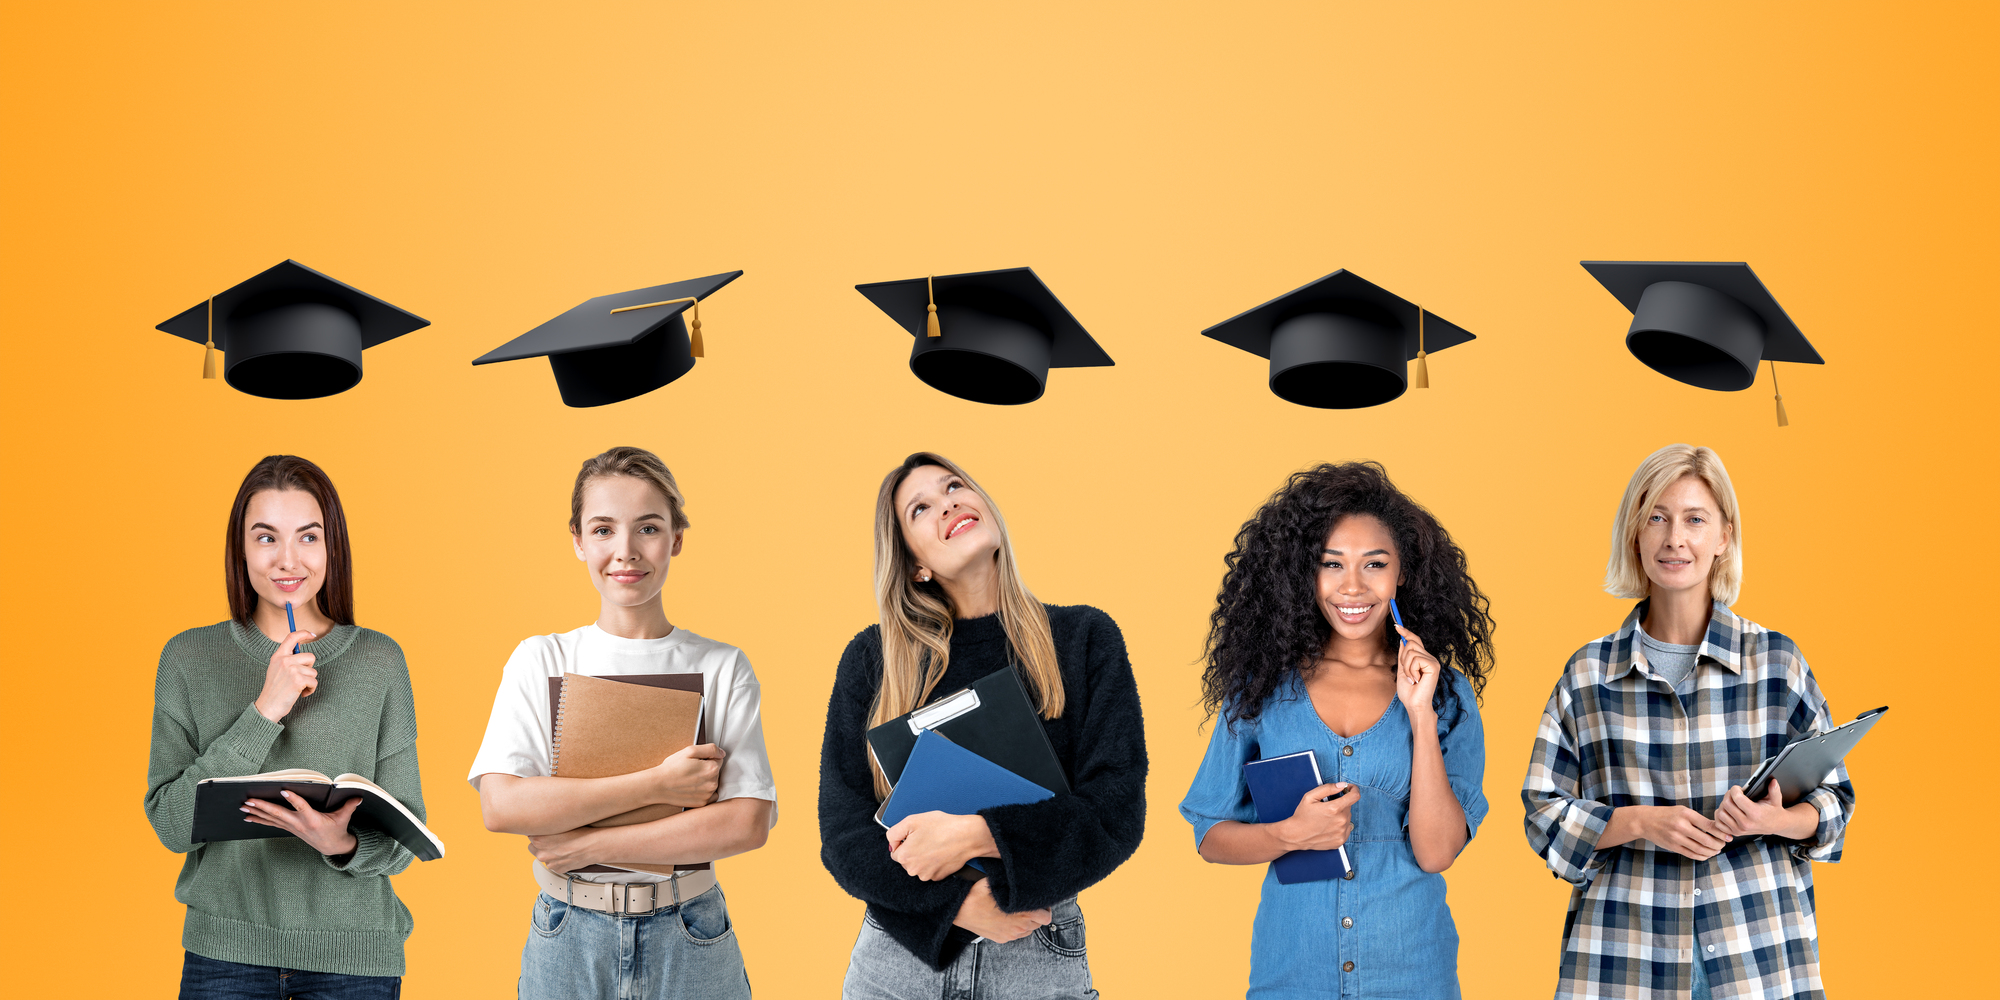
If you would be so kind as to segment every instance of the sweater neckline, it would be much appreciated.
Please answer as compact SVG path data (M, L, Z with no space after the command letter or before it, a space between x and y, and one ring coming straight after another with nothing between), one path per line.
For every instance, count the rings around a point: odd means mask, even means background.
M312 652L315 656L315 668L321 667L346 651L358 636L359 626L336 624L327 635L301 645L301 652ZM231 635L238 646L254 660L267 663L278 647L278 642L267 637L255 626L231 619L228 623Z
M956 619L953 624L953 641L961 639L975 642L1005 639L1005 629L998 612L978 617L966 619Z

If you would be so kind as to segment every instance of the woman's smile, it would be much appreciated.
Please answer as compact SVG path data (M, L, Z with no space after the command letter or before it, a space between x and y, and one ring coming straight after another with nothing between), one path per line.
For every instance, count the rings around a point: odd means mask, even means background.
M1373 603L1344 602L1333 605L1333 609L1342 622L1349 624L1361 624L1367 620L1377 605Z
M271 583L279 592L287 594L295 593L303 584L307 578L302 576L296 577L283 577L271 578Z
M635 585L649 575L649 571L633 569L614 569L607 574L614 582L624 585Z
M967 512L962 512L956 519L950 523L945 533L946 540L951 540L963 532L977 526L979 522L977 515Z

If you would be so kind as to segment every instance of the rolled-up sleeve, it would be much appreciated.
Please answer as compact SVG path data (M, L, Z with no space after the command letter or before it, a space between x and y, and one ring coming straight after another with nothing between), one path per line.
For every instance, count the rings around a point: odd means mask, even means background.
M1581 763L1576 743L1569 693L1565 685L1559 684L1542 716L1522 792L1525 809L1525 825L1528 842L1555 876L1580 886L1592 879L1601 865L1595 848L1612 815L1612 806L1580 797Z
M1446 675L1454 686L1458 711L1451 727L1440 734L1440 746L1448 783L1461 807L1467 828L1468 846L1490 809L1483 791L1485 748L1483 725L1471 683L1454 671L1447 671Z
M1812 804L1818 816L1817 827L1811 840L1795 842L1790 849L1794 856L1811 861L1838 862L1842 858L1845 831L1852 817L1855 803L1855 791L1843 763L1800 800ZM1833 729L1834 725L1828 705L1803 657L1797 655L1794 667L1796 671L1795 688L1801 692L1791 720L1792 739L1802 738L1812 732Z

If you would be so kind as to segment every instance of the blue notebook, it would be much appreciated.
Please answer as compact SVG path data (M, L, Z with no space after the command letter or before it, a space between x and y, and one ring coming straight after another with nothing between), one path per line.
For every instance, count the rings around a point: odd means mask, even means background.
M877 820L885 829L914 814L934 810L956 815L970 815L988 807L1036 802L1054 797L1054 793L962 747L932 729L921 732L890 796L878 811Z
M921 731L889 798L879 808L875 819L886 829L913 814L936 810L954 815L975 815L982 808L1042 801L1054 797L1054 793L958 745L934 730ZM977 859L970 864L984 872Z
M1307 751L1246 763L1243 772L1256 809L1258 823L1273 823L1289 818L1297 810L1300 800L1307 792L1323 783L1314 751ZM1292 884L1341 878L1352 869L1344 847L1331 850L1299 850L1288 852L1271 863L1279 883Z

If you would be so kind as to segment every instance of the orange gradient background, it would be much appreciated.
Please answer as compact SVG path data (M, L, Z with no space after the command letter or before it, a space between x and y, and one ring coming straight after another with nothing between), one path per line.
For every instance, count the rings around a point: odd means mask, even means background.
M1378 459L1452 530L1493 602L1500 661L1486 700L1491 816L1448 877L1468 997L1550 995L1567 891L1525 846L1518 793L1539 712L1569 652L1617 626L1626 607L1599 590L1613 505L1640 458L1675 440L1718 448L1740 489L1747 577L1738 611L1798 639L1840 718L1885 702L1896 708L1851 762L1860 802L1841 865L1815 865L1824 980L1835 996L1967 994L1992 912L1990 755L1993 459L1994 12L1983 5L1700 4L873 4L738 4L9 4L5 13L4 467L6 786L0 824L14 895L0 920L12 994L171 995L181 962L177 867L141 815L155 658L170 635L226 616L219 561L229 498L255 459L282 451L311 457L338 483L352 526L360 622L400 641L415 677L428 815L451 853L395 878L417 921L407 948L410 996L502 996L512 991L533 890L522 838L484 832L466 775L504 659L522 637L586 624L597 600L565 536L567 490L579 461L616 443L658 450L682 480L694 525L666 593L676 623L746 648L758 672L784 818L763 850L719 865L754 984L764 997L835 993L862 913L820 866L814 807L825 698L844 642L872 620L870 511L878 477L909 451L935 448L969 467L1005 507L1028 581L1045 601L1101 606L1123 626L1146 708L1152 764L1148 837L1133 860L1084 895L1096 984L1109 995L1212 997L1242 990L1260 869L1204 865L1176 808L1208 737L1197 701L1200 645L1230 537L1289 471L1323 460ZM1264 362L1196 335L1207 325L1344 266L1479 335L1432 360L1433 388L1360 412L1305 410L1269 395ZM851 289L858 282L1031 264L1112 355L1116 368L1053 371L1042 401L1001 409L941 396L908 373L909 338ZM288 257L426 316L433 326L369 351L359 387L321 401L263 401L198 378L202 349L152 326ZM1793 426L1774 427L1768 368L1746 393L1707 393L1650 373L1622 348L1628 314L1576 264L1581 259L1748 260L1830 362L1781 372ZM565 409L542 361L473 368L469 360L589 297L737 268L748 272L703 309L709 357L670 388L603 409Z

